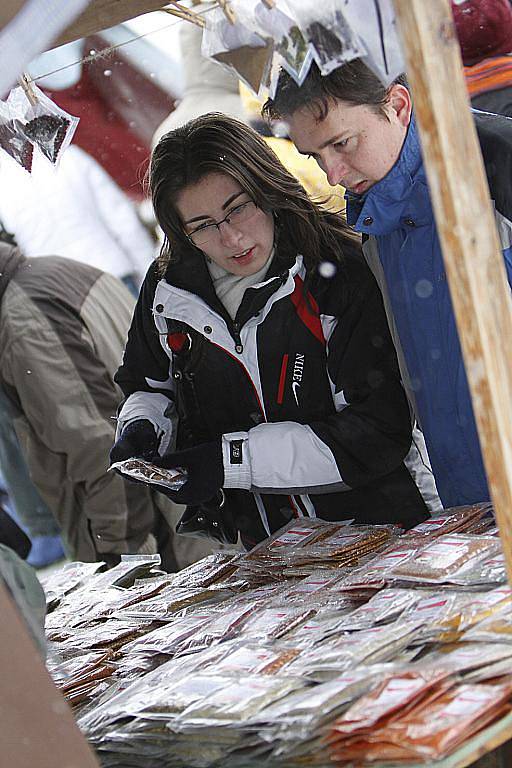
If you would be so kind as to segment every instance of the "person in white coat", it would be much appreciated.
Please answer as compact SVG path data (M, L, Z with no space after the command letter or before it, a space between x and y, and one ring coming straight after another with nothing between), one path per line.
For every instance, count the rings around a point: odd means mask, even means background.
M103 168L92 157L75 145L71 145L63 153L58 165L54 166L45 158L35 153L31 175L3 152L0 157L0 219L5 230L14 234L18 245L28 258L54 254L86 263L122 279L135 294L155 254L154 242L138 216L134 205Z
M121 279L136 296L143 277L154 256L153 240L139 218L133 204L103 168L88 154L72 144L63 153L58 166L54 167L47 159L34 153L32 173L28 173L5 153L0 152L0 232L12 234L23 252L30 258L56 254L96 267ZM32 543L29 562L40 568L64 556L57 525L29 477L28 470L14 429L12 413L4 394L0 391L0 464L14 508L27 527Z

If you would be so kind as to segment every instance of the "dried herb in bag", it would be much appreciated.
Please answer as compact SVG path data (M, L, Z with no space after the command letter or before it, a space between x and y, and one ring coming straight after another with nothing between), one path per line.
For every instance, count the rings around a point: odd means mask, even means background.
M31 99L22 87L18 87L12 90L7 101L7 105L17 116L16 124L19 132L34 146L38 148L46 158L56 165L64 149L69 145L79 122L79 118L71 115L59 107L39 89L32 82L30 86Z

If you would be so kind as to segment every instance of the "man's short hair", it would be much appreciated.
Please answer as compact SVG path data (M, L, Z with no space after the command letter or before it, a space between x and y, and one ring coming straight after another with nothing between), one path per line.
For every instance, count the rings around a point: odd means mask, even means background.
M337 99L353 105L363 105L372 107L378 112L382 112L388 97L389 86L385 86L375 73L365 65L361 59L354 59L323 77L316 63L312 63L309 72L301 86L284 70L280 72L274 98L266 101L262 109L262 115L270 120L284 119L303 107L308 107L315 115L318 121L325 119L330 105ZM402 74L392 84L397 83L408 87L406 76Z

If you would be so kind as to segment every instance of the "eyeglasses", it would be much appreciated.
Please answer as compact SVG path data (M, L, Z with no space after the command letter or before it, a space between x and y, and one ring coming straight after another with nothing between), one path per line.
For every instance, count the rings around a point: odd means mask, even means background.
M220 228L221 224L226 223L230 225L237 226L246 222L255 215L257 208L255 201L249 200L238 205L231 209L226 216L221 221L201 225L186 236L197 246L203 246L212 241L220 239Z

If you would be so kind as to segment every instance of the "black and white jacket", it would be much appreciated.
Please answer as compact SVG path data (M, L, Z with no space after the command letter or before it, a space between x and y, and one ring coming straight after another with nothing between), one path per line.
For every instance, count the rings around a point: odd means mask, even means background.
M364 523L396 522L410 528L428 516L427 506L412 476L426 478L424 498L436 499L435 487L411 439L411 421L378 287L355 245L342 264L332 264L332 278L307 273L301 256L287 259L277 251L266 279L246 292L233 322L216 295L205 263L193 252L168 266L164 279L159 279L156 264L149 268L134 315L123 362L115 379L127 396L119 413L119 433L130 420L149 418L160 434L160 453L222 438L226 498L248 548L296 516L310 515L332 520L353 518Z

